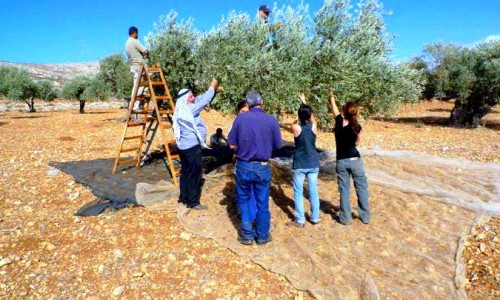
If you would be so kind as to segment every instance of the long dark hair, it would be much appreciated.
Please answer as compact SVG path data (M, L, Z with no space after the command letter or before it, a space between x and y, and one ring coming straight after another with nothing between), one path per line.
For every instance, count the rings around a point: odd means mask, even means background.
M298 111L298 117L300 121L301 125L305 125L311 118L312 114L312 107L306 104L301 104Z
M356 106L353 102L347 102L343 108L343 114L345 119L348 120L351 125L352 125L355 136L357 138L360 133L362 129L361 125L359 125L358 120L358 110Z

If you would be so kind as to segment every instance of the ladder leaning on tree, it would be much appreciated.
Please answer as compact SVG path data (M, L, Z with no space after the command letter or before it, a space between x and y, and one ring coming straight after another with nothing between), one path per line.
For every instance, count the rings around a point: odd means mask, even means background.
M117 153L113 169L113 175L120 165L135 163L136 167L140 166L143 159L148 153L158 128L160 129L163 145L165 149L168 168L172 177L174 185L178 187L178 181L177 177L181 172L174 167L174 160L178 160L179 156L171 153L171 146L176 144L172 128L173 124L172 121L175 105L170 92L160 65L156 64L151 67L144 64L140 69L131 100L128 111L124 130ZM128 130L132 127L139 127L140 133L131 135ZM137 100L141 103L141 109L138 110L134 109L134 105ZM132 152L136 154L132 157L122 157L122 153L130 153ZM129 146L130 142L136 142L135 146ZM134 121L132 118L133 114L138 116Z

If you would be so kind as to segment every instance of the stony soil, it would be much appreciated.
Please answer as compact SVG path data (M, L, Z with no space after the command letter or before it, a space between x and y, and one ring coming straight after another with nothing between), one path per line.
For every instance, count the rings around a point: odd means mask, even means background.
M52 171L48 166L49 162L58 162L107 158L114 156L123 125L115 122L124 112L124 110L89 110L89 114L79 114L75 111L45 112L31 114L18 112L0 114L0 238L0 298L47 298L55 295L59 298L109 298L116 294L130 298L160 298L169 295L181 298L224 297L260 297L300 298L308 296L293 288L285 279L263 269L212 241L187 233L177 221L175 214L163 212L153 212L139 208L127 209L93 218L77 218L72 215L81 206L95 199L90 190L74 182L70 175ZM427 102L420 105L403 107L397 120L371 120L364 124L362 147L379 147L389 150L411 150L443 157L459 157L482 162L500 162L499 110L489 116L485 127L477 129L456 129L442 126L441 122L449 116L450 103ZM471 281L469 292L471 297L479 299L493 296L499 288L496 278L500 256L497 251L492 251L490 256L483 254L473 237L464 255L465 262L475 259L466 270L469 277L474 269L477 279ZM226 133L233 118L211 111L203 114L211 132L221 126ZM324 132L319 135L317 146L328 149L335 148L332 133ZM490 232L500 233L500 223L497 217L488 224ZM486 259L493 270L493 275L484 267ZM284 140L292 140L291 134L285 133Z

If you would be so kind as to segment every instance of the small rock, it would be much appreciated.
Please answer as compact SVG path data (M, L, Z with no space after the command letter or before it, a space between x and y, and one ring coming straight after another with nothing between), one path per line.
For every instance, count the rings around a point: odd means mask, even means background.
M131 275L135 278L139 278L144 276L145 275L141 272L136 272Z
M49 242L48 242L46 246L46 249L49 251L51 251L55 250L56 246L53 244Z
M56 169L52 169L48 171L48 176L55 176L59 174L60 172L60 171Z
M187 241L191 240L192 235L191 234L186 232L182 232L180 235L180 238Z
M479 240L477 241L485 239L486 237L484 233L481 233L476 236L476 240Z
M168 253L168 257L169 261L175 261L177 259L176 256L170 253L169 255Z
M12 263L12 262L13 261L8 258L2 258L4 259L0 260L0 267L2 267L8 265Z
M448 151L450 148L448 147L443 147L442 150L444 152Z
M189 259L183 261L182 264L183 265L187 266L188 265L192 265L194 262L193 258L189 258Z
M481 253L484 253L486 249L486 245L484 243L480 243L479 245L479 249Z
M120 296L125 290L125 286L121 285L123 286L119 286L114 289L112 293L113 296L116 297Z
M119 249L115 249L113 252L113 253L116 259L117 258L123 258L123 252Z

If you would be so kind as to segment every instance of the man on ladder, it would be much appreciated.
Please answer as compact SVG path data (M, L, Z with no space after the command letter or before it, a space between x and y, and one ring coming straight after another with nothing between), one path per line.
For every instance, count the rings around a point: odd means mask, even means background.
M175 110L173 117L173 125L174 133L181 161L180 192L180 197L179 202L184 204L189 208L199 210L205 210L208 208L200 202L201 194L202 164L202 148L208 148L206 144L207 129L200 115L201 111L209 104L214 97L216 89L221 92L222 87L217 88L218 81L213 79L208 90L203 94L195 97L192 91L188 89L182 89L178 94Z
M148 55L149 53L148 49L141 44L138 39L138 29L133 26L129 28L129 37L125 44L125 47L130 66L130 71L132 72L134 79L134 84L132 90L131 101L134 96L133 94L135 90L135 85L137 81L141 67L144 63L144 55ZM139 109L140 102L136 102L134 109L135 110ZM143 90L140 90L144 88L140 88L139 94L141 94ZM129 102L132 103L133 101Z

